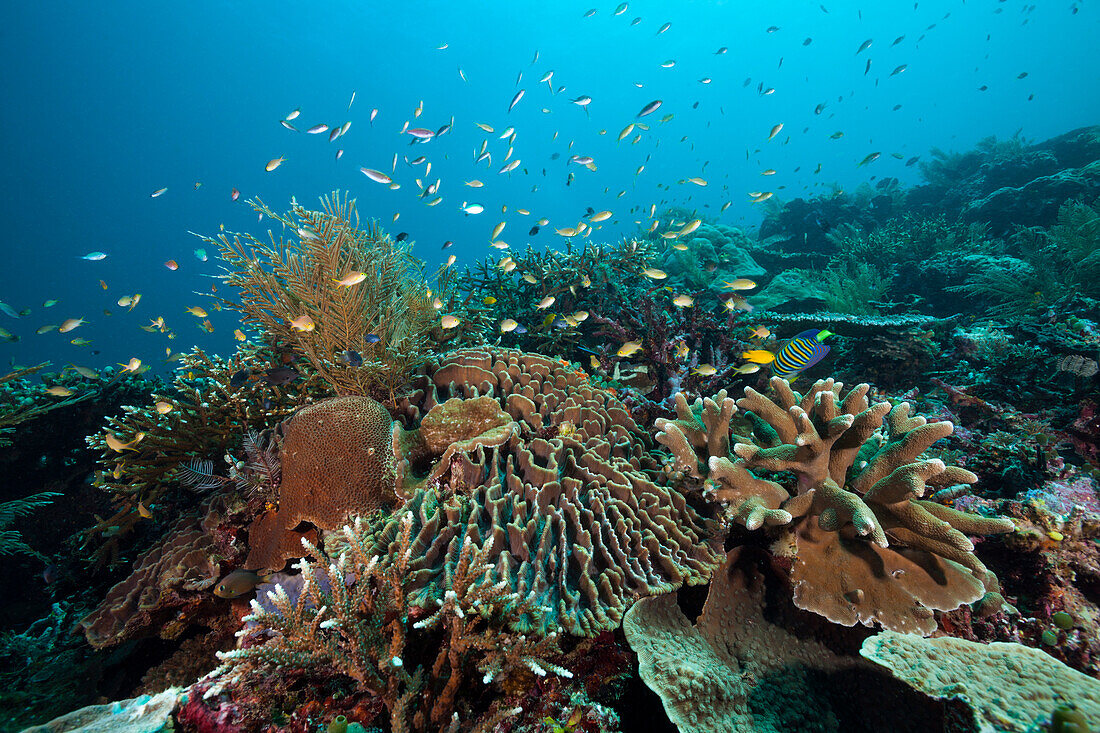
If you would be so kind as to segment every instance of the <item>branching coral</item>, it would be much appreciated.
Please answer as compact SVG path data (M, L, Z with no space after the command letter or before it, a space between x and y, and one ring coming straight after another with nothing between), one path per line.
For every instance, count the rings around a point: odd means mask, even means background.
M658 440L673 452L675 465L687 484L728 505L728 516L751 531L766 525L789 527L794 556L791 574L796 605L846 625L879 623L890 629L928 634L936 628L932 610L950 610L988 595L986 609L994 609L1001 602L995 577L978 560L966 535L1006 532L1014 529L1011 520L966 514L921 498L930 489L974 482L976 475L922 455L934 443L952 432L953 424L909 416L909 404L869 403L867 385L859 385L841 398L841 384L821 379L803 395L793 391L786 380L772 377L770 398L748 387L737 404L723 393L690 407L682 395L677 398L677 420L657 420ZM746 412L753 432L749 438L730 434L730 419L738 407Z
M689 506L677 490L652 481L656 467L647 451L651 442L612 394L588 384L585 377L546 357L511 350L486 348L455 351L431 365L401 410L411 430L395 429L394 443L401 494L410 496L404 507L412 513L416 538L409 566L414 603L428 605L443 597L467 538L480 548L492 538L493 571L483 583L502 583L542 614L520 613L512 622L515 631L546 634L559 628L575 635L591 635L616 627L633 598L705 582L718 558L714 526ZM442 422L441 412L476 412L470 432L435 430L442 439L424 440L425 427ZM399 551L400 523L394 518L376 538L379 549L393 559Z
M100 471L96 483L111 492L117 512L86 531L88 546L94 546L93 559L99 563L118 560L117 540L143 519L139 503L147 509L163 499L184 468L193 459L221 458L237 444L248 430L261 430L293 411L301 393L326 396L325 388L316 377L308 377L296 383L279 387L254 377L237 384L233 375L262 372L264 357L255 347L246 344L231 361L196 350L184 356L169 392L152 395L152 402L167 405L169 410L151 405L123 407L124 415L108 418L105 431L88 436L87 445L100 452Z
M282 224L285 234L266 242L248 233L225 233L203 239L217 248L228 272L226 283L240 290L240 301L222 300L226 306L241 312L244 322L260 326L271 343L291 345L307 357L316 372L340 395L362 395L393 403L413 368L423 360L431 345L429 334L437 320L420 261L412 256L409 246L387 236L373 220L362 230L354 201L335 193L323 200L323 211L311 211L293 201L290 213L278 215L259 200L251 202L255 210ZM360 355L362 364L341 362L337 356L351 350ZM347 285L339 283L359 273L363 280Z
M572 675L547 659L560 653L554 638L538 640L496 631L512 613L538 613L500 582L488 584L481 581L491 572L491 541L479 549L469 539L465 542L444 596L432 610L413 609L407 599L414 539L412 515L405 512L400 520L399 550L390 560L371 555L366 524L359 518L330 543L342 550L336 560L304 541L306 551L320 561L299 563L305 585L294 601L281 585L268 594L268 608L253 600L242 648L219 655L224 663L209 676L217 679L207 697L272 667L289 667L348 677L383 700L394 731L447 730L470 715L469 702L458 693L473 685L478 673L482 684L503 684L512 676ZM435 656L417 657L433 647L420 637L442 633Z
M16 370L0 377L0 385L7 385L0 393L0 447L10 445L9 434L13 432L16 426L41 416L55 409L66 407L85 400L94 395L93 391L83 391L60 399L46 394L45 389L30 389L21 381L26 377L36 374L50 364L45 362L34 366Z
M0 503L0 556L23 554L45 559L41 554L26 544L19 531L10 529L11 525L19 518L29 515L37 509L50 504L54 498L63 494L55 492L42 492L13 501Z

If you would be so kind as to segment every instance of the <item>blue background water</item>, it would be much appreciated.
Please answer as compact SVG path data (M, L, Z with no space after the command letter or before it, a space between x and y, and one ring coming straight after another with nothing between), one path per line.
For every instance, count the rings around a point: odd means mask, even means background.
M632 2L622 15L612 16L616 3L434 2L406 3L143 3L115 0L109 3L17 4L6 15L0 52L3 66L0 200L7 244L0 252L0 300L32 314L17 320L0 314L0 325L23 340L0 344L0 360L24 364L46 359L97 366L138 356L151 364L196 342L226 353L232 347L233 314L212 313L215 333L202 333L187 307L206 303L217 258L201 263L191 252L202 244L187 231L266 230L243 201L256 195L281 210L293 195L306 204L335 188L349 191L393 232L408 231L419 255L435 265L453 251L463 264L497 252L486 247L493 225L508 220L502 239L520 248L538 217L552 220L531 242L561 245L552 228L575 225L587 206L616 213L594 237L609 240L635 230L630 208L677 201L712 215L728 200L724 223L754 225L761 219L746 193L773 189L783 199L889 175L917 183L917 169L903 162L934 147L963 151L987 135L1041 139L1100 120L1100 97L1094 43L1100 29L1096 4L1061 0L1039 6L1018 2L823 3L789 2ZM424 171L398 161L396 192L363 177L360 165L390 171L393 153L430 158L444 202L430 209L417 199L414 179ZM665 102L636 146L615 139L643 106L656 98ZM285 130L278 121L300 106L296 127L354 122L339 140ZM439 128L454 116L454 132L426 145L409 146L401 124ZM499 175L507 144L498 134L515 125L519 170ZM39 326L82 315L91 323L67 334L34 335ZM161 314L179 337L175 341L137 329ZM494 164L473 166L474 152L487 136ZM594 156L597 173L566 162L572 153ZM458 208L464 200L484 203L486 213L468 218ZM131 313L114 302L137 291L144 297ZM93 249L110 253L100 263L77 259ZM553 68L556 94L537 80ZM510 114L506 107L519 87L527 94ZM570 99L590 94L589 116ZM874 150L884 154L867 168L856 165ZM281 155L287 162L270 174L263 165ZM693 175L710 181L705 189L680 181ZM461 185L474 177L486 182L481 190ZM474 122L492 124L498 133L485 135ZM46 297L62 300L50 311L40 307ZM91 346L71 346L74 336L92 339ZM780 121L784 130L768 143L768 132ZM175 273L162 266L170 257L181 265ZM855 54L865 39L875 39L870 50ZM422 99L423 117L411 117Z

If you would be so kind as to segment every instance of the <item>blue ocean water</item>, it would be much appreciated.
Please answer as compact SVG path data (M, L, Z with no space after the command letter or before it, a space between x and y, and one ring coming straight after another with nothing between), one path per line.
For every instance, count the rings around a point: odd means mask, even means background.
M180 352L195 343L229 353L236 317L211 311L212 334L186 308L204 306L218 270L214 251L204 263L192 253L203 244L188 232L267 231L244 201L257 196L279 210L293 197L308 205L334 188L351 192L365 216L377 217L391 233L408 232L418 254L434 267L455 252L460 266L497 252L485 246L496 223L508 222L501 238L514 246L562 246L552 229L575 225L588 207L615 212L593 239L610 240L632 233L650 206L683 205L734 225L755 226L762 216L748 192L772 191L783 200L890 176L915 184L920 171L904 162L931 149L965 150L987 135L1044 139L1100 118L1100 91L1094 44L1100 25L1095 4L1065 0L1041 5L1007 0L902 3L778 2L629 2L627 9L584 3L135 3L18 4L6 14L3 36L2 208L6 245L0 251L0 299L25 317L0 316L0 326L21 340L0 343L0 359L21 365L43 361L99 366L136 357L160 367L166 348ZM454 117L453 131L426 144L410 146L402 124L438 129ZM439 206L429 207L417 195L417 177L441 181ZM390 171L395 153L397 190L369 181L359 167ZM339 124L353 124L337 141L300 131L317 123ZM499 175L508 145L499 135L514 126L517 170ZM35 332L39 327L80 316L89 322L69 334ZM178 338L138 329L160 315ZM422 154L433 163L430 177L404 162ZM463 201L483 203L485 213L469 217L459 210ZM640 120L650 126L616 141L624 126ZM568 161L573 154L593 157L596 172ZM472 161L486 138L493 165ZM120 297L143 294L133 310L116 305ZM278 123L299 107L295 133ZM639 120L637 111L657 99L661 109ZM532 238L527 231L543 216L551 222ZM79 259L92 250L108 253L100 262ZM264 164L280 156L287 160L271 173ZM570 101L583 94L593 99L585 108ZM462 185L475 177L486 183L479 190ZM510 113L508 105L520 88L525 94ZM874 151L882 157L859 166Z

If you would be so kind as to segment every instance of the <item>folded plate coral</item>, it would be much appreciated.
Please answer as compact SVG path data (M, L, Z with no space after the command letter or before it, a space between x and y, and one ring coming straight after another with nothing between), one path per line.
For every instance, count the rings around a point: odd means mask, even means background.
M782 537L780 554L793 554L791 574L796 605L844 625L879 623L891 630L929 634L936 628L932 610L950 610L988 595L986 609L995 609L1001 601L996 579L975 556L968 536L1012 531L1012 520L967 514L921 498L929 488L973 483L978 478L970 472L921 455L935 442L953 432L953 424L909 416L909 404L869 403L867 384L858 385L841 398L842 384L820 379L802 396L785 380L772 377L770 398L748 387L737 403L724 392L690 406L681 394L676 399L677 420L657 420L658 440L674 453L674 473L708 497L728 505L728 516L752 531L766 525L787 527L791 534ZM740 406L753 427L750 438L731 434L729 422Z
M491 570L480 583L502 584L530 607L541 608L541 613L520 613L512 623L513 630L547 633L560 629L580 636L615 628L633 599L705 582L721 558L716 525L696 512L677 489L658 483L658 466L648 453L652 441L611 393L589 384L586 375L548 357L502 348L459 349L431 362L400 407L407 428L395 426L394 445L400 494L408 497L403 514L411 513L414 537L409 571L414 604L431 608L446 595L465 542L481 548L492 538ZM401 520L395 516L375 538L379 553L392 555L400 550Z

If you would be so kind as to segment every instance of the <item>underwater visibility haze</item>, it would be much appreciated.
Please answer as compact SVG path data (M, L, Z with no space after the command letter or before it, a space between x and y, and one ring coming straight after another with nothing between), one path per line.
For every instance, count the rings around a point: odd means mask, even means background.
M0 249L0 557L0 726L3 730L368 731L1100 731L1100 78L1095 60L1100 11L1090 0L925 2L628 2L22 4L5 17L1 204L9 246Z

